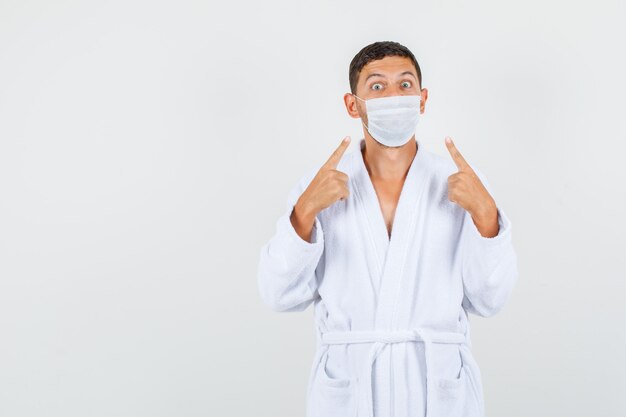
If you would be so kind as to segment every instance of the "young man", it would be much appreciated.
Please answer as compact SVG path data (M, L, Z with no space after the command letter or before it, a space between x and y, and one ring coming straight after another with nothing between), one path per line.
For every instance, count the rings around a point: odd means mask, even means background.
M363 120L364 134L355 151L344 154L350 142L346 137L323 165L303 176L288 195L286 210L277 223L276 232L260 251L258 282L261 299L275 311L302 311L313 302L317 334L317 350L311 370L306 406L308 417L400 416L421 417L484 417L484 398L479 368L471 352L468 312L487 318L498 312L509 298L518 276L516 255L511 240L511 222L489 193L490 187L481 172L471 167L448 137L445 142L450 157L428 152L414 134L419 115L424 113L428 92L422 85L420 66L409 49L395 42L377 42L362 49L351 62L349 72L351 92L343 96L349 116Z

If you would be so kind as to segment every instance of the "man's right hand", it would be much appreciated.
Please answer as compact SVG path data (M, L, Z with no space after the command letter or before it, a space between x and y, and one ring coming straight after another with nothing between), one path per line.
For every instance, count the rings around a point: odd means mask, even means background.
M295 229L304 240L310 241L310 237L315 218L320 211L328 207L339 200L345 200L349 195L349 189L347 183L349 178L347 174L336 169L339 162L350 143L350 137L346 136L328 159L319 170L306 189L299 198L291 215L291 220Z

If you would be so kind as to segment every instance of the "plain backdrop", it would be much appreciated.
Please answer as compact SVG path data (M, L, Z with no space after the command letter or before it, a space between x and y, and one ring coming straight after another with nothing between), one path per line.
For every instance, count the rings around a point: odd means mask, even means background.
M214 2L202 1L58 1L0 0L0 417L303 416L306 386L315 348L312 307L300 313L274 313L261 303L255 282L260 248L273 234L289 190L304 173L325 161L344 135L352 135L351 151L363 133L360 120L348 117L341 96L349 91L348 64L360 49L373 41L396 40L411 49L420 63L429 97L416 134L427 149L448 156L443 137L450 135L469 163L483 171L493 186L495 200L510 216L521 276L509 302L500 313L489 319L471 316L473 351L482 371L488 417L626 416L626 305L624 194L626 60L624 49L626 9L622 1L322 1L309 2L285 1Z

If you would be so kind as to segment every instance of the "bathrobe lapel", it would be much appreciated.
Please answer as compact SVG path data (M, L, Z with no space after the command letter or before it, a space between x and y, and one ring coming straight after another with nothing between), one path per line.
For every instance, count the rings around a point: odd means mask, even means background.
M413 232L416 225L418 202L426 186L430 171L427 166L428 156L418 140L418 150L410 166L402 188L395 214L390 239L388 235L383 215L376 192L364 162L360 150L365 146L365 140L361 138L354 160L356 164L353 179L367 218L367 225L376 257L377 271L380 275L380 288L377 300L375 324L375 329L394 329L396 324L395 307L400 301L403 276L403 268L407 254L407 247L410 236L416 236Z

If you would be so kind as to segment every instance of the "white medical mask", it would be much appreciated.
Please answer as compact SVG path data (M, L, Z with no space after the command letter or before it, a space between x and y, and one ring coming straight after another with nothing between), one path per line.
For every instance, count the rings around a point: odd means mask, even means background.
M421 95L404 95L375 98L364 100L354 94L354 96L366 103L366 110L369 127L362 122L371 136L381 144L392 147L397 147L406 144L415 132L417 124L419 120L420 112Z

